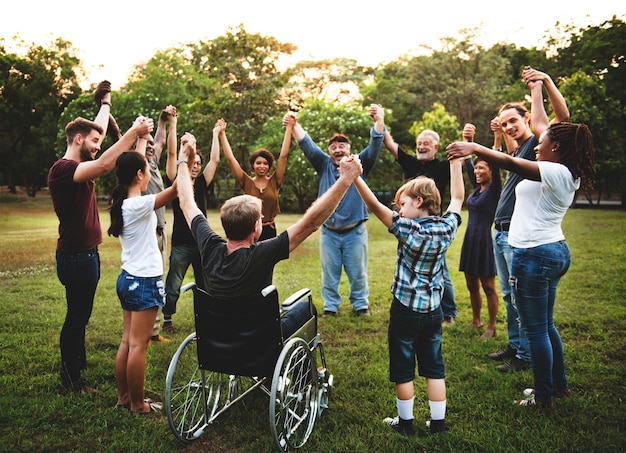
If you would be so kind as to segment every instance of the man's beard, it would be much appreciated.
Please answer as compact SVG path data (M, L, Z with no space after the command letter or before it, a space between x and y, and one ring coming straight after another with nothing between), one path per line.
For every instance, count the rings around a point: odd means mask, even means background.
M84 142L81 146L80 151L80 155L81 161L90 161L94 160L94 157L91 152L87 147L85 143Z

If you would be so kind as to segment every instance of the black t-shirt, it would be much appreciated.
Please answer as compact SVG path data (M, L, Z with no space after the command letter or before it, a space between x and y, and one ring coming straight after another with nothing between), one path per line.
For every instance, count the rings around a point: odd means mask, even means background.
M415 157L406 153L399 145L398 147L398 162L403 169L405 180L409 180L419 176L425 176L433 179L443 200L445 190L449 184L450 178L450 170L449 161L445 160L441 161L436 158L430 161L421 161Z
M178 197L172 201L173 214L174 216L171 245L173 246L188 245L195 245L196 243L187 224L183 213L180 207L180 203ZM194 198L198 207L206 218L208 193L206 180L203 174L201 172L196 178L194 182Z
M289 239L287 231L283 231L277 237L258 242L247 248L240 248L228 256L226 241L211 229L205 216L197 215L192 221L192 232L196 239L202 258L202 266L205 286L204 290L210 295L216 298L227 299L257 295L266 287L272 283L274 265L280 261L289 258Z

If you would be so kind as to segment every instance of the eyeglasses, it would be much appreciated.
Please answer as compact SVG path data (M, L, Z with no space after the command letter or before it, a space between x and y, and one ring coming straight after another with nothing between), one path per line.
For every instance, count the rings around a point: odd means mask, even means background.
M202 164L202 162L200 161L195 161L193 165L194 166L201 166Z

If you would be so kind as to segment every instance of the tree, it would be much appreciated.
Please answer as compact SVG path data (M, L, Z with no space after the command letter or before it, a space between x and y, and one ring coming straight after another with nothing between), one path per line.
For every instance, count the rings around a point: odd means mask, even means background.
M597 75L587 75L582 71L578 71L569 78L565 80L560 89L567 101L572 122L587 124L593 134L594 150L594 157L596 172L595 188L599 197L596 201L598 205L603 194L609 195L613 192L621 193L623 203L625 199L623 177L626 166L626 143L623 131L616 128L614 124L624 124L626 117L626 112L618 101L607 96L606 88ZM591 194L587 192L586 196L591 204Z
M4 45L4 39L0 40L0 131L0 158L3 162L3 171L11 192L15 193L18 184L26 185L28 196L35 196L36 191L46 184L46 177L48 169L55 157L55 141L58 126L57 119L67 104L81 92L78 82L80 71L80 62L70 42L58 38L46 47L32 43L28 45L14 36L12 45L17 48L17 52L9 52Z
M350 103L358 100L362 97L358 88L373 78L373 72L371 68L358 65L356 60L343 58L314 61L301 61L296 63L293 68L290 68L288 73L290 77L288 85L283 89L282 99L291 109L297 111L301 109L307 99L317 99L337 103Z
M509 63L500 46L487 50L475 43L475 30L461 30L461 39L445 38L440 41L442 50L428 49L430 55L406 56L385 66L376 72L375 84L364 91L365 103L380 103L393 111L394 121L389 123L394 132L394 137L402 146L413 146L413 136L409 131L411 124L432 108L434 103L440 103L450 112L457 117L461 124L471 122L477 126L476 140L481 142L489 139L490 130L489 124L501 104L512 99L503 99L502 88L521 79L521 68L516 79L510 80Z

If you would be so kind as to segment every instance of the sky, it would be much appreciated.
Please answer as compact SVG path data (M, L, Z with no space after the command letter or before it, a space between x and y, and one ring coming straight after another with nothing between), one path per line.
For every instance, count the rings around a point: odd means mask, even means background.
M148 61L157 51L187 43L215 39L242 23L247 33L259 33L298 46L294 60L314 60L338 57L355 59L361 65L373 66L395 60L401 55L421 52L423 44L437 48L443 37L456 37L461 29L478 29L477 43L488 47L498 42L512 43L520 47L538 46L546 33L558 22L580 26L598 25L616 15L626 22L626 3L622 0L607 0L556 2L506 2L479 0L437 0L430 2L415 0L302 0L288 1L266 0L234 0L222 2L211 0L153 0L145 3L128 0L108 0L104 2L85 2L81 0L61 0L50 2L21 0L4 5L0 21L0 36L8 45L16 33L24 41L45 46L58 37L71 41L88 74L83 86L105 79L111 80L114 90L124 84L134 65Z

